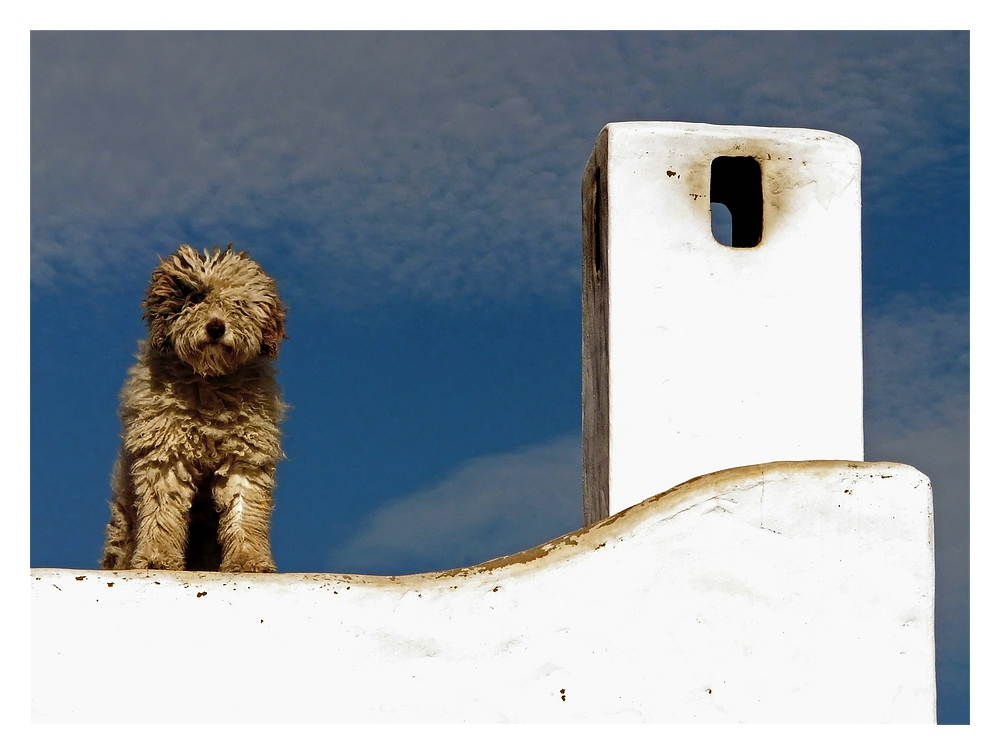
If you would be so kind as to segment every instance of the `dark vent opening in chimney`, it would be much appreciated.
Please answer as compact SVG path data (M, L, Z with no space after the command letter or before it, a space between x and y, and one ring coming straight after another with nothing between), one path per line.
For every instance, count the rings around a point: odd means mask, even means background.
M710 202L714 205L723 205L731 218L728 229L724 210L712 206L712 234L719 243L736 248L755 248L762 240L763 224L763 202L761 172L759 162L754 157L737 157L726 156L714 158L711 167Z

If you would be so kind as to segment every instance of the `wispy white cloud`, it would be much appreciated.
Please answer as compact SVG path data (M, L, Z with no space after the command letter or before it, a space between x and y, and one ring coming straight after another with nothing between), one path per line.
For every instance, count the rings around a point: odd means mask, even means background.
M535 546L583 526L580 436L569 436L511 452L476 458L462 464L445 479L429 488L387 503L376 510L353 537L333 550L328 560L329 569L339 572L393 574L445 569L471 565Z
M839 131L863 144L871 203L892 203L900 177L940 176L969 158L961 134L967 126L967 36L950 34L574 34L34 33L32 37L32 272L34 282L56 284L81 275L103 281L130 264L149 270L156 252L165 253L182 238L196 244L263 239L280 250L306 294L332 290L334 300L399 296L449 300L571 293L579 284L579 185L582 169L599 129L609 120L660 119L816 127Z
M969 302L967 297L945 299L929 294L900 294L884 303L867 308L865 314L865 363L866 419L873 442L911 432L920 432L939 427L967 427L969 406Z

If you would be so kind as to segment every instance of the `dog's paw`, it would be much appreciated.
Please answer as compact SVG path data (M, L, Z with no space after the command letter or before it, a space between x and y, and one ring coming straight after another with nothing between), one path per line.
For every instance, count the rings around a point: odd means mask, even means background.
M123 553L117 552L108 552L104 554L101 564L102 570L110 570L114 571L127 569L131 568L129 560Z
M180 571L185 569L184 558L167 556L160 553L154 552L152 553L136 553L133 557L130 566L131 569L164 570L165 571Z
M235 558L224 560L220 566L220 571L224 572L247 573L272 573L276 572L276 566L272 560L264 558L248 558Z

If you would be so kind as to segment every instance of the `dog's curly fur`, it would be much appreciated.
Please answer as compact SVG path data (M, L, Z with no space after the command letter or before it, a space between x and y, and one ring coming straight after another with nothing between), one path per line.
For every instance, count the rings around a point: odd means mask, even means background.
M184 244L154 271L144 304L150 339L140 342L137 363L131 367L120 395L120 416L123 424L122 443L112 478L111 521L107 528L102 565L105 569L219 570L233 572L275 572L270 546L269 529L276 464L282 455L278 425L285 410L272 364L284 335L285 311L273 281L246 253L215 249L203 255Z

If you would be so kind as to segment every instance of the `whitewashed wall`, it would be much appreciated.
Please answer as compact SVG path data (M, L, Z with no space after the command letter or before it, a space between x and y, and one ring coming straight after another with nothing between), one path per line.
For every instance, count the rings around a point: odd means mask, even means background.
M397 578L322 574L249 575L33 569L32 709L34 721L169 722L539 721L780 722L935 722L932 508L929 481L911 467L886 463L806 462L771 464L713 473L531 551L468 569Z
M679 123L633 122L608 124L600 136L584 177L584 450L586 522L595 521L697 475L746 464L783 460L863 459L860 190L860 153L847 138L823 131ZM755 157L762 173L763 238L755 248L730 248L712 238L710 203L711 161L720 156Z

